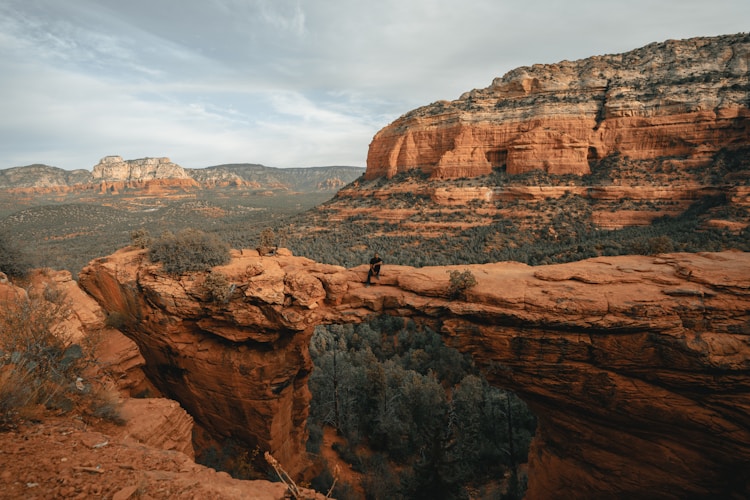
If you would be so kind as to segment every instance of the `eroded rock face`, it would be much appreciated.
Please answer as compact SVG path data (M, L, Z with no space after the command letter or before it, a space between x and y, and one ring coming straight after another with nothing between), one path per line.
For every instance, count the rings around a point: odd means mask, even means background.
M740 34L659 43L621 54L597 56L581 60L518 68L495 80L489 87L468 92L455 101L440 101L407 113L377 133L369 147L366 178L389 177L416 168L435 178L456 178L484 175L505 164L508 173L517 174L539 169L552 174L590 174L590 162L615 153L635 159L675 157L683 167L700 165L721 148L732 148L747 143L749 118L747 81L750 64L750 35Z
M511 262L480 265L418 268L386 265L377 286L365 289L366 266L350 269L320 264L282 251L271 257L260 257L255 251L236 252L230 264L212 270L226 274L234 289L227 303L212 302L203 288L205 273L172 278L144 259L142 250L124 249L109 257L95 261L81 273L80 284L107 309L128 315L131 321L126 331L142 349L151 378L207 428L266 447L297 475L301 472L308 400L306 380L311 367L307 347L314 325L359 322L376 312L410 317L440 329L447 343L473 355L493 384L514 390L533 408L540 422L529 459L530 474L527 498L579 497L591 498L652 496L674 498L740 495L750 490L746 474L750 461L750 254L737 252L599 258L568 264L533 267ZM479 282L463 299L450 299L449 271L469 269Z
M82 418L78 413L37 412L33 421L21 421L13 431L0 433L0 446L3 456L0 483L3 498L26 498L30 495L47 498L82 497L131 498L135 495L159 498L207 498L226 499L245 498L275 500L288 498L287 486L280 482L237 480L229 475L195 463L193 443L194 419L175 401L160 397L134 398L129 396L142 395L158 396L158 392L147 380L141 370L144 360L134 342L106 323L104 310L73 281L68 271L37 270L31 274L27 289L16 286L0 272L0 317L30 297L42 295L47 299L63 300L69 313L60 315L61 322L52 329L76 342L91 342L96 346L96 362L80 374L85 385L111 385L120 422L116 424L100 418ZM302 488L302 498L323 499L324 495Z
M93 167L92 176L94 180L111 181L140 181L158 179L167 179L190 178L182 167L174 163L167 157L155 158L147 158L125 161L121 156L108 156L101 159L99 163Z
M230 438L270 451L291 474L300 475L309 464L305 458L306 424L310 396L306 381L312 368L308 347L315 323L307 322L295 309L309 310L326 296L320 281L304 273L290 274L282 269L277 259L236 254L231 264L214 269L229 276L234 286L232 301L214 302L204 284L206 275L188 275L175 279L160 271L159 267L144 261L144 253L129 251L95 261L80 274L80 284L108 310L125 318L123 329L138 345L147 363L146 370L150 378L165 394L181 403L200 424L218 438ZM333 266L324 266L307 261L323 273Z

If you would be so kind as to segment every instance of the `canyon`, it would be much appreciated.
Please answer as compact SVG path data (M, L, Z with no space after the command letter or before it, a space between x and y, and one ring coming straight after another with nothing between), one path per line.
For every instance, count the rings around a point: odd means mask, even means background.
M262 256L253 249L233 250L231 262L207 272L171 276L148 259L146 250L130 246L85 264L75 283L69 273L52 278L74 298L78 331L106 331L102 359L116 376L123 397L150 395L148 402L127 402L130 416L153 411L176 428L157 427L170 438L152 445L190 457L189 433L241 441L248 449L269 450L295 478L307 479L310 463L305 451L311 363L308 345L316 325L362 322L379 313L408 318L437 330L446 344L472 356L492 384L516 392L536 414L539 424L529 457L528 498L745 498L750 484L750 253L725 249L747 249L750 218L750 34L737 34L652 44L626 53L519 68L453 101L441 101L410 111L377 133L370 144L366 170L343 167L341 172L289 168L289 177L262 166L230 165L190 170L161 157L132 160L106 156L91 170L64 171L41 165L0 170L0 191L13 197L71 196L95 201L132 194L128 210L154 209L164 198L191 198L200 190L250 191L260 195L309 189L337 194L276 232L290 247ZM613 233L617 245L596 239L606 230L636 227L649 230L643 255L614 256L606 252L628 250L623 233ZM358 264L373 247L387 257L378 285L365 288L366 267ZM176 221L190 210L210 212L211 223L225 214L212 199L164 211L164 218ZM500 250L518 251L511 258L531 260L529 252L569 240L572 248L533 256L536 267L498 257ZM478 284L456 296L448 273L467 270ZM677 252L689 248L676 234L704 236L711 251ZM230 287L218 295L207 284L211 275L226 277ZM696 224L657 232L686 213ZM168 467L189 470L208 480L210 473L182 463ZM19 292L0 282L0 301ZM233 214L247 232L249 209ZM19 228L43 213L19 214ZM146 433L137 438L144 443L156 438ZM556 258L577 261L552 265ZM277 489L267 498L282 498Z
M360 322L374 314L390 314L429 324L440 332L447 344L472 355L492 383L512 390L528 403L539 419L530 457L527 499L542 499L564 494L571 498L648 496L663 498L710 497L738 498L750 489L746 473L750 465L750 255L733 252L597 258L574 263L533 267L514 262L448 267L385 266L377 287L364 288L365 266L348 269L293 256L283 248L274 256L260 256L256 250L234 251L231 262L210 272L224 274L231 284L229 300L215 301L204 285L208 272L170 276L148 261L143 250L128 248L92 262L79 276L80 285L109 314L122 318L121 330L138 345L150 380L167 396L176 400L209 432L245 440L249 445L269 449L292 474L302 476L307 465L304 452L308 395L306 380L312 368L307 347L315 325ZM459 299L451 295L449 271L469 270L478 282Z
M19 407L17 421L10 425L8 421L0 419L1 498L113 498L117 500L132 498L251 498L261 500L280 500L288 498L287 485L265 480L241 480L195 462L194 434L196 422L177 401L163 397L144 372L145 361L135 342L107 323L105 311L80 288L69 272L46 269L32 272L23 288L12 283L0 272L0 306L3 313L13 310L33 295L54 301L63 298L64 312L55 319L53 331L77 345L93 347L96 362L80 372L72 395L68 394L68 411L36 405ZM98 398L114 411L106 418L86 410L86 406ZM14 364L4 357L0 367L1 389L8 391L7 372L13 373ZM325 496L300 487L300 498L322 500Z

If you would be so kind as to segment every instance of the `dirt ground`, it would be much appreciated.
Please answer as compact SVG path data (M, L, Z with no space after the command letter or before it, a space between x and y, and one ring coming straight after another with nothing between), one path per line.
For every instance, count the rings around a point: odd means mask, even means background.
M42 419L28 419L14 429L0 431L0 499L57 499L61 498L126 500L131 499L281 499L286 497L286 485L265 481L241 481L232 478L227 474L196 464L185 454L174 451L157 450L138 443L122 433L122 427L105 421L84 421L77 416L45 414Z

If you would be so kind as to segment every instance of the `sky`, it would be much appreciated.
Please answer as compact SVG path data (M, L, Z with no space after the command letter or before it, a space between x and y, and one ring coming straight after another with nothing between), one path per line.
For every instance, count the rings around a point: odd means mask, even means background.
M517 67L625 52L652 42L750 31L750 0L160 0L0 0L0 169L40 163L67 169L91 169L103 156L118 155L126 159L166 156L183 167L198 168L227 163L258 163L278 168L335 165L366 166L368 147L375 133L408 111L439 100L452 100L469 90L488 87L494 79Z

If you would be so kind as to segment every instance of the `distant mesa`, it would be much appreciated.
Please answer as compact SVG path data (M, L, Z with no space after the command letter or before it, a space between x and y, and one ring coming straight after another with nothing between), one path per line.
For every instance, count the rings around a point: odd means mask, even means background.
M349 166L332 166L282 169L255 164L228 164L196 169L185 168L165 157L125 160L117 154L103 157L90 171L82 169L70 171L51 166L37 164L0 170L0 190L42 194L52 192L98 191L103 194L116 194L124 190L146 190L154 193L164 189L243 188L268 191L307 192L334 192L364 174L364 168Z
M167 157L155 158L147 158L132 160L124 160L119 156L105 156L98 164L93 167L92 176L93 180L116 181L150 180L157 179L185 179L190 177L182 167L174 163Z

